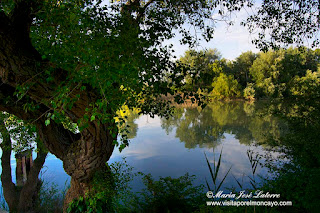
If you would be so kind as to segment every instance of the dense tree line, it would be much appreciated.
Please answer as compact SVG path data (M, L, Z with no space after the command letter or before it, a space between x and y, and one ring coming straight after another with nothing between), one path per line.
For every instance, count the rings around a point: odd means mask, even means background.
M256 53L249 51L243 53L234 60L230 61L221 58L221 54L215 49L211 49L198 52L191 50L187 51L184 56L180 58L179 62L189 66L191 74L187 75L184 80L185 88L204 93L213 99L234 98L243 97L247 99L266 98L284 98L289 97L303 91L298 91L299 84L303 82L305 84L310 83L310 86L320 86L318 78L320 75L320 49L313 50L304 47L296 48L292 48Z

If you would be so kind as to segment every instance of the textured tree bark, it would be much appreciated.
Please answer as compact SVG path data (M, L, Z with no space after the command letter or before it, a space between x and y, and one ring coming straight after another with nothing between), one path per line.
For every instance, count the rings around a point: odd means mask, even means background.
M14 89L3 82L0 87L0 110L9 112L25 120L36 120L35 123L37 127L39 137L44 143L50 152L54 154L63 161L63 166L67 174L71 176L71 186L67 193L63 208L66 209L69 202L80 196L84 196L86 192L90 189L90 182L95 172L104 168L113 151L114 147L113 142L116 138L112 137L109 127L115 128L115 124L100 124L96 122L91 122L88 128L84 129L81 133L75 134L65 129L62 125L53 122L47 126L45 124L45 118L40 116L47 110L46 106L41 106L38 111L26 112L14 103L17 101L13 98ZM10 193L8 203L16 203L17 201L14 190L5 190L7 194ZM1 177L8 180L5 185L8 188L12 187L11 176L7 175L10 173L6 173ZM11 150L8 153L4 152L3 157L3 162L10 161ZM4 103L3 96L11 97L11 101ZM5 169L10 164L4 164L3 167ZM25 100L19 100L20 104Z
M0 11L0 111L5 111L15 115L21 119L34 123L36 125L39 136L50 152L63 161L63 166L67 174L71 176L71 188L68 190L65 202L65 208L71 200L85 194L90 188L90 182L94 173L98 170L104 168L105 164L112 154L114 147L113 142L116 138L110 134L110 129L116 129L115 123L103 124L96 122L90 122L88 128L84 129L81 133L75 134L63 127L63 125L53 122L47 126L45 124L45 114L53 111L50 105L50 100L54 95L55 90L68 76L68 72L55 67L47 61L42 60L41 56L33 46L29 37L32 20L31 9L36 4L42 2L37 0L29 1L19 0L16 4L11 16L8 16ZM78 101L74 103L72 109L65 109L65 113L73 122L77 122L86 112L86 108L93 102L99 98L96 92L88 86L86 91L81 91L77 88L70 94L70 98L80 95ZM19 85L28 85L28 88L23 97L18 98L14 93ZM48 83L43 72L50 67L55 71L51 73L54 80ZM35 103L37 109L31 111L27 111L22 107L26 103ZM5 190L9 193L13 193L11 204L15 202L14 190ZM2 177L8 180L8 188L13 187L9 181L10 177L5 175ZM6 163L6 154L2 158Z
M112 154L114 148L113 143L114 138L109 133L106 125L100 125L96 124L92 125L87 129L83 131L81 139L71 144L66 155L64 156L63 161L63 165L65 170L72 178L70 187L66 195L64 205L64 210L66 209L68 204L74 199L80 196L85 196L86 192L90 191L91 185L90 183L94 174L99 170L104 170L107 162Z

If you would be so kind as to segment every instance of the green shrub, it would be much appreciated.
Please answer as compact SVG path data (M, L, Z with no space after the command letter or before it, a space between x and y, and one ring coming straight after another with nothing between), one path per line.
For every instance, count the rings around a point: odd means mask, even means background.
M127 164L125 160L122 162L117 162L113 163L109 166L107 165L105 170L96 173L93 179L93 183L92 190L86 194L85 198L81 197L72 201L69 205L67 212L73 213L82 212L130 212L128 205L123 205L129 198L131 193L131 188L129 187L129 183L133 178L136 174L132 172L132 167Z
M240 97L241 92L240 91L240 87L237 81L237 80L234 79L233 75L227 75L223 73L220 73L219 77L214 78L213 83L212 82L213 89L210 95L213 98L217 99L221 99L235 97Z
M246 88L244 89L243 94L244 98L248 100L254 100L255 98L255 91L254 84L252 83L248 83Z
M135 208L137 212L177 212L175 213L184 212L193 212L199 209L200 205L205 203L205 193L203 193L204 187L203 185L198 186L194 186L193 183L195 176L190 176L188 173L178 178L173 178L169 177L161 178L157 181L154 180L150 174L143 177L143 181L146 187L140 194L141 195L136 197L136 204Z

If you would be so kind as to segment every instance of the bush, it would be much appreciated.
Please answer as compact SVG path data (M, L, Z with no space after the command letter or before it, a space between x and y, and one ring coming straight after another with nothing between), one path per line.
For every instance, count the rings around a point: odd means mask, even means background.
M255 91L254 84L252 83L248 83L246 88L244 89L243 93L244 93L243 95L245 99L250 100L254 100L255 98Z
M213 89L210 95L213 98L217 99L221 99L235 97L240 97L240 87L237 81L238 80L235 80L233 75L227 75L223 73L220 73L219 77L214 78L214 80L212 84L213 88Z
M147 188L143 190L140 194L142 196L136 197L136 205L135 209L139 212L182 212L193 212L199 209L200 204L205 203L205 197L203 192L204 186L202 185L198 186L194 186L193 183L195 176L190 176L188 173L178 178L173 178L169 177L161 178L157 181L154 180L151 175L144 175L143 180L144 183Z
M124 205L130 196L131 190L129 183L133 178L136 174L132 172L132 167L127 164L125 160L122 162L116 162L106 166L105 170L96 173L94 177L92 189L87 193L85 197L80 197L72 201L69 205L67 212L73 213L82 212L130 212L129 207Z

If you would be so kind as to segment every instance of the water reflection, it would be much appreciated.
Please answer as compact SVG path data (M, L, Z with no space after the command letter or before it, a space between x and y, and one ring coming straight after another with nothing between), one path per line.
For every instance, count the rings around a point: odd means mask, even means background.
M184 108L179 108L175 110L173 117L167 120L163 119L161 120L162 126L168 135L175 128L175 136L185 143L185 148L206 147L214 147L218 145L224 137L226 133L233 135L239 142L239 143L249 145L253 143L262 145L270 142L271 141L279 141L282 136L286 134L287 127L284 122L270 115L265 114L263 116L265 104L261 103L256 104L245 102L231 102L227 103L221 102L214 102L206 107L203 111L200 107Z
M246 152L251 150L263 158L259 161L264 164L270 159L279 159L281 153L269 151L273 146L281 144L289 129L286 123L266 113L266 104L261 102L255 104L244 102L215 102L202 109L198 107L191 107L177 108L169 120L157 117L151 118L146 115L139 116L135 113L127 112L130 134L131 141L129 147L125 148L121 153L116 149L111 158L110 163L121 160L125 156L129 165L133 166L135 170L145 173L150 173L156 178L170 176L174 178L182 176L187 172L197 177L195 184L205 184L205 178L211 180L204 153L206 153L210 162L219 158L220 150L223 149L221 167L217 178L221 180L231 166L233 166L221 189L228 191L233 187L238 188L236 180L242 180L243 188L251 188L249 176L252 177L251 165ZM65 180L67 176L63 170L61 161L50 154L45 164L51 173L44 174L44 180L58 180L59 188L65 187ZM258 184L265 177L271 177L268 169L259 165L256 175ZM5 158L9 153L3 152L2 168L5 174L11 174ZM136 178L132 184L134 191L140 191L143 186L141 179ZM7 186L14 184L1 182Z
M245 187L250 187L250 180L247 176L252 174L250 163L247 154L247 150L252 150L262 156L270 156L277 158L280 154L276 152L267 151L266 148L272 146L280 141L281 137L285 135L288 128L284 121L264 113L266 104L262 103L255 104L243 102L232 102L226 103L220 102L216 102L209 105L204 109L197 107L177 108L171 118L167 119L157 117L151 118L145 115L140 116L135 122L138 127L137 136L131 140L130 145L120 153L116 150L110 161L118 160L122 157L126 157L129 164L133 166L137 171L141 171L145 173L151 173L154 177L165 176L178 177L183 175L187 172L197 176L197 184L204 184L205 177L209 177L210 175L203 152L206 152L211 163L213 163L213 157L218 158L221 150L223 148L222 160L220 173L224 175L232 165L231 175L228 176L223 187L225 189L238 186L233 176L239 179L244 179L243 183ZM257 175L264 177L269 176L268 169L260 166L257 170ZM133 185L136 190L143 186L137 180ZM266 161L265 157L261 161L262 165Z

